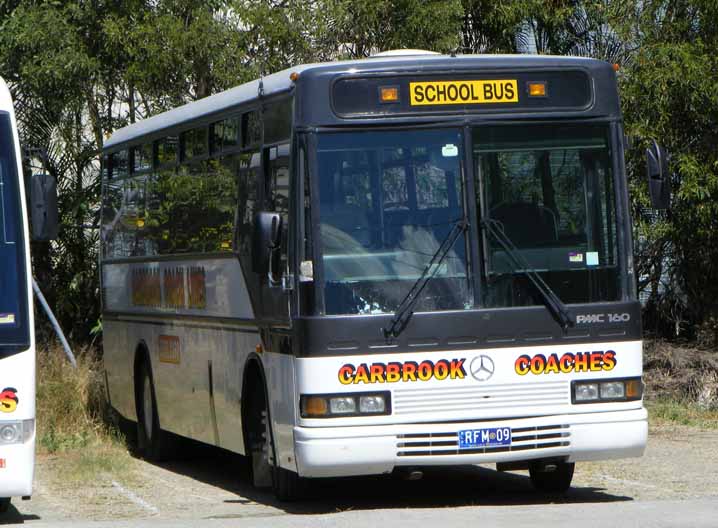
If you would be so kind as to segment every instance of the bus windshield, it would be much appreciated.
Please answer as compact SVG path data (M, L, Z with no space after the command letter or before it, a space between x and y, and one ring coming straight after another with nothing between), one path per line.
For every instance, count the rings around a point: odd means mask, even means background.
M27 297L24 253L23 248L23 227L13 139L9 114L0 113L0 268L3 276L0 282L0 347L15 346L29 346L29 332L26 320L27 307L25 297ZM0 354L4 351L0 348Z
M536 271L564 303L578 303L619 300L619 271L617 265L616 216L607 125L554 125L480 127L474 130L473 153L477 182L479 210L483 211L483 218L502 231L515 247L519 260L531 270ZM495 307L542 304L541 298L498 241L484 234L487 282L482 289L484 306Z
M319 201L319 216L326 314L354 314L393 313L421 274L453 227L464 216L462 181L463 159L463 134L456 129L403 131L382 131L320 134L318 141ZM473 303L466 259L466 239L463 235L456 240L414 307L418 311L468 309Z

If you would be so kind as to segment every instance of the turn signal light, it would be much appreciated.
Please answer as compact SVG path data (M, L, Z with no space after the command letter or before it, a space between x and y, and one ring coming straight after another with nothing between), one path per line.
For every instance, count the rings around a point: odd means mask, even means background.
M313 417L322 417L327 415L329 410L327 399L322 397L314 396L310 396L302 399L301 412L302 416Z

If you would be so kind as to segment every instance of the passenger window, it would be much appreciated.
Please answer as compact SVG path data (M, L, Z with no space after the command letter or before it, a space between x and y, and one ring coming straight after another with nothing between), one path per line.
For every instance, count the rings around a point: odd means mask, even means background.
M239 146L239 118L232 118L213 123L210 128L211 152L214 154L232 149Z
M112 174L114 178L123 178L128 176L129 172L128 159L129 155L127 150L121 150L111 154L111 166Z
M255 110L242 115L242 145L244 148L260 144L262 139L261 121L259 112Z
M182 159L187 160L203 156L207 154L208 148L208 129L205 127L200 127L184 132L181 137L182 141L182 151L183 149Z
M257 179L259 171L261 165L260 160L261 156L259 151L242 153L239 157L239 182L238 189L239 195L237 217L237 251L243 255L251 255L251 244L253 220L256 209L257 193Z
M270 144L289 140L291 134L292 114L292 102L290 98L282 101L268 105L264 112L264 144Z
M169 136L155 142L156 148L157 164L167 166L165 165L176 164L179 144L179 136Z

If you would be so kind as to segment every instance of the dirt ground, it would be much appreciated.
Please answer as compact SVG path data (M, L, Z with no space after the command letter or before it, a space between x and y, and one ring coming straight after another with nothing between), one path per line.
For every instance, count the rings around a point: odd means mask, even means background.
M80 486L69 484L61 479L63 460L62 456L43 456L38 459L35 493L31 501L14 501L10 511L0 523L71 520L75 519L98 520L152 518L161 519L187 519L268 517L290 513L328 514L346 510L372 510L380 508L420 508L458 506L532 504L551 502L581 503L681 499L711 496L718 497L718 430L707 431L685 426L662 426L651 430L646 455L639 459L577 464L572 490L560 498L537 495L532 489L525 472L499 473L486 468L468 467L451 470L428 470L423 480L412 482L388 478L338 479L313 482L307 500L287 505L278 503L271 494L253 490L248 480L247 467L244 458L212 449L196 449L193 458L156 465L136 459L129 459L130 467L118 477L101 471Z

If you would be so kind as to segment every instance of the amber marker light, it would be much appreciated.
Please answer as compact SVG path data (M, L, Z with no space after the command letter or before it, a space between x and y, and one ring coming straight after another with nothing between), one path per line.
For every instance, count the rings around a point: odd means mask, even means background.
M380 101L383 103L393 103L399 101L399 88L395 86L389 87L380 87Z
M617 72L620 70L620 65L618 63L614 63L612 66L614 71Z
M625 391L627 399L640 399L642 395L642 381L639 379L635 379L626 381L625 386Z
M298 80L299 76L300 75L296 72L292 72L289 77L292 82L296 82Z
M302 416L307 417L313 417L324 416L328 414L328 406L326 398L317 396L310 396L302 399L301 412Z
M546 82L528 82L528 92L529 96L534 97L546 97Z

